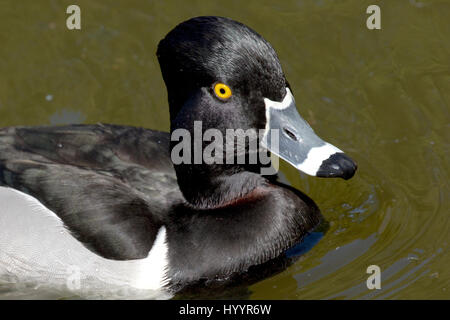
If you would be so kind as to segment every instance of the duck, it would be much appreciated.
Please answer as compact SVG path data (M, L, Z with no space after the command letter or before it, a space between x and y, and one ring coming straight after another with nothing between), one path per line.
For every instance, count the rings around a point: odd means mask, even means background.
M275 50L263 37L246 25L226 17L202 16L184 21L172 29L158 44L157 56L167 90L170 120L170 133L130 126L99 123L33 127L17 126L0 128L0 282L22 288L26 284L37 290L58 290L83 298L168 298L197 283L224 283L283 256L319 224L322 218L318 207L309 197L280 180L273 164L279 157L305 174L325 178L352 178L357 168L356 163L341 150L321 139L298 113L293 94ZM239 152L230 147L236 147L247 160L252 151L262 156L255 161L236 161ZM196 150L201 153L215 146L210 159L194 159ZM223 141L230 129L236 133L235 139ZM192 138L199 132L204 136L190 143L186 137ZM239 141L248 130L258 132ZM233 150L225 155L228 146Z

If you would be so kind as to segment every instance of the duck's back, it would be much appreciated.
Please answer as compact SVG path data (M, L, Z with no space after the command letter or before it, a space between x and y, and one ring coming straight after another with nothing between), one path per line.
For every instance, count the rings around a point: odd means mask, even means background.
M0 186L10 187L30 195L60 218L71 234L92 251L104 258L119 260L142 259L147 256L162 225L162 221L172 205L183 201L176 180L169 153L169 134L161 132L131 127L98 124L100 125L76 125L56 127L11 127L0 130Z

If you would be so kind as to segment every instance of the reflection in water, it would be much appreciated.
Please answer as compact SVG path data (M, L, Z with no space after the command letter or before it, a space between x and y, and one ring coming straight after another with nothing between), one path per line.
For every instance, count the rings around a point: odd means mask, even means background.
M324 234L323 232L311 232L310 234L305 237L301 243L293 247L286 251L286 256L289 258L298 257L304 254L310 250L323 238Z
M192 16L205 15L227 16L246 23L267 38L278 52L300 112L320 136L347 152L359 165L359 172L349 181L327 180L308 177L282 163L282 170L288 182L311 197L319 206L330 228L315 246L284 272L248 287L252 299L389 298L411 299L430 298L450 298L449 212L450 70L450 26L447 15L450 9L449 1L381 1L382 30L370 31L365 28L366 10L371 1L351 0L345 2L304 0L276 1L228 1L225 7L222 2L200 1L184 6L174 1L145 2L134 0L104 4L86 0L79 0L83 19L81 31L67 31L64 19L66 4L56 1L29 2L25 5L12 1L1 4L0 38L0 126L103 122L133 125L168 131L169 127L167 97L155 55L157 42L178 23ZM382 273L381 290L369 291L365 285L367 279L366 268L372 264L380 265Z
M345 245L327 253L321 258L321 264L305 272L297 274L294 277L298 283L298 287L301 288L326 276L338 270L342 267L351 262L366 252L376 241L376 234L373 234L365 239L357 239Z
M414 260L419 259L414 254L395 262L381 273L381 279L384 284L380 290L375 290L363 295L360 294L367 290L366 282L365 281L351 288L344 290L338 294L327 297L327 299L334 299L338 298L351 299L385 299L391 296L400 290L410 285L427 274L430 270L419 270L430 261L433 256L425 260L418 265L411 268L409 271L403 272L411 263ZM405 281L403 285L396 287L395 286ZM400 275L399 277L395 277L395 275ZM391 288L396 288L390 291Z

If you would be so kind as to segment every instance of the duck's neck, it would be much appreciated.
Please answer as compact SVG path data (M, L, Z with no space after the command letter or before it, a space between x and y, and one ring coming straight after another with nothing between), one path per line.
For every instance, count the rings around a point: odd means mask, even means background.
M239 200L252 192L259 186L267 182L267 180L257 173L252 172L241 166L209 165L204 164L198 165L183 165L175 165L178 183L183 194L188 203L197 208L202 209L210 209L225 206Z
M321 216L317 207L310 199L300 192L287 186L268 183L264 180L254 181L258 186L241 198L237 198L231 203L209 209L201 209L179 205L172 208L172 217L167 227L169 236L168 240L170 268L168 273L173 286L183 286L204 279L222 279L218 282L223 284L225 279L233 279L232 274L252 272L249 267L261 264L282 256L284 251L301 241L303 237L319 223ZM230 177L225 184L234 189L233 179L248 179L247 183L254 186L252 172L237 173L235 177ZM271 263L266 266L269 270L274 265Z

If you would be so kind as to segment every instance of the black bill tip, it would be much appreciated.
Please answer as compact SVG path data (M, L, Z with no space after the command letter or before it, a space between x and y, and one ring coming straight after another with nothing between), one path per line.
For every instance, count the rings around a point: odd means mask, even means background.
M353 160L343 153L335 153L326 160L323 161L319 169L316 174L316 176L321 177L339 177L347 180L353 177L357 169L357 164Z

